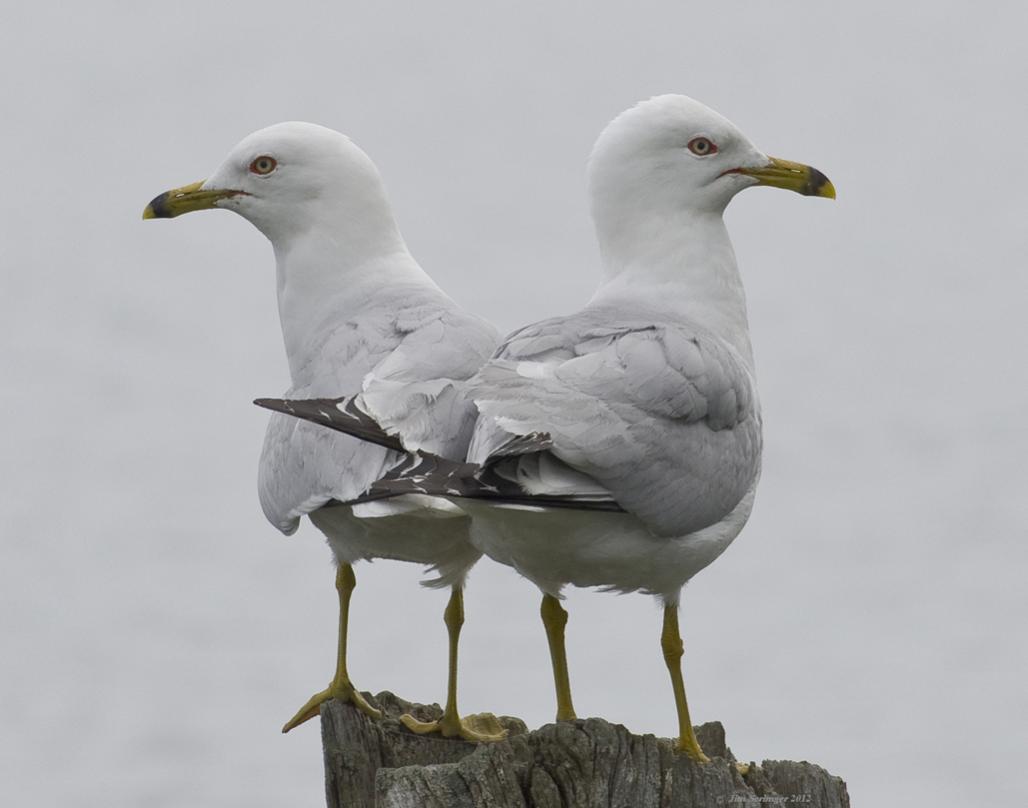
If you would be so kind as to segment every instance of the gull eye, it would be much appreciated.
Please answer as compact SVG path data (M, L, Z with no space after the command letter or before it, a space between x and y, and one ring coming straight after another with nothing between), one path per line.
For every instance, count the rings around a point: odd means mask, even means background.
M718 149L717 145L708 138L700 136L693 139L687 144L687 148L694 154L702 157L711 155L717 153Z
M277 166L277 161L272 157L265 154L254 159L250 164L249 169L252 173L263 176L270 174Z

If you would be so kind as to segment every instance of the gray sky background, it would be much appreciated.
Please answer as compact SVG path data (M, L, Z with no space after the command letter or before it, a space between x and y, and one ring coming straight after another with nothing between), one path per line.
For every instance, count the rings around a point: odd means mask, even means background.
M452 296L505 329L581 306L597 280L597 260L584 194L584 159L603 124L635 100L666 91L689 93L730 117L766 152L821 167L840 191L837 204L759 189L735 200L727 217L747 285L766 423L765 469L752 522L727 553L688 587L682 606L686 681L696 721L722 719L739 758L810 758L848 779L855 805L997 805L1023 802L1023 779L1009 769L1028 745L1026 428L1026 73L1024 4L955 3L546 3L353 4L181 3L6 4L0 30L2 185L0 552L0 787L5 805L316 806L324 803L317 725L280 737L278 728L331 674L336 616L330 553L310 525L286 540L262 519L254 485L266 414L248 402L287 387L269 245L246 221L225 212L143 224L140 210L157 192L204 177L247 132L282 119L311 120L348 132L380 165L411 250ZM673 702L658 644L659 613L649 598L570 591L569 652L578 711L667 736L674 731ZM462 652L462 708L518 714L535 726L551 720L554 703L535 587L486 561L471 575ZM444 698L444 594L418 589L418 568L383 562L359 567L353 610L351 671L358 685L428 702Z

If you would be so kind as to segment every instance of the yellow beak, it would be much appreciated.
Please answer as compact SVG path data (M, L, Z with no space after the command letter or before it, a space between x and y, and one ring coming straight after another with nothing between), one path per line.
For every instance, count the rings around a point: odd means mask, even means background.
M803 195L816 196L835 199L836 193L833 185L823 173L807 165L771 157L768 165L757 168L741 168L734 170L738 173L753 177L758 180L758 184L794 191Z
M214 208L219 200L246 193L241 191L214 189L202 189L203 181L199 181L188 185L165 192L154 198L145 208L142 215L142 219L167 218L172 218L185 213Z

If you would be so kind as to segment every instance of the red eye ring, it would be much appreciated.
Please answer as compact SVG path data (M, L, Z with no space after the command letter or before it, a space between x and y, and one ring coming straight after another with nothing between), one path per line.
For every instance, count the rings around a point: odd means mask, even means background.
M718 153L718 147L713 141L706 137L701 136L692 139L687 145L687 148L694 154L701 157L709 156Z
M261 155L254 159L251 163L249 167L250 172L260 176L265 176L274 171L277 166L277 161L272 157L268 155Z

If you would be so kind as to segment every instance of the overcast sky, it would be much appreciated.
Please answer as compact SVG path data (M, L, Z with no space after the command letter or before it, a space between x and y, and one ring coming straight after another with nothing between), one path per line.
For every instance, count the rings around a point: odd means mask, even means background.
M1026 86L1028 14L1021 3L635 3L615 9L589 3L420 3L8 4L0 27L2 210L0 550L0 787L5 805L318 806L324 801L317 725L280 737L278 727L331 676L336 613L330 552L309 524L287 540L263 520L256 498L256 464L267 416L248 402L287 387L270 246L247 222L224 211L144 224L141 209L158 192L205 177L249 131L285 119L311 120L349 133L380 166L410 249L444 289L504 329L580 307L599 277L584 189L584 164L595 135L620 110L653 93L686 92L727 115L765 152L820 167L839 189L837 204L761 189L738 197L727 216L747 288L767 433L764 472L752 522L724 556L690 583L682 603L686 679L694 720L722 720L739 759L809 758L847 779L855 805L997 805L1023 802L1023 780L1010 770L1028 744L1026 413ZM577 709L645 732L674 733L673 702L659 647L660 614L649 598L569 591L568 646ZM535 587L486 561L470 577L461 671L463 710L514 713L535 726L551 720L554 700ZM445 697L444 594L418 589L416 567L385 562L357 567L350 668L358 686L428 702Z

